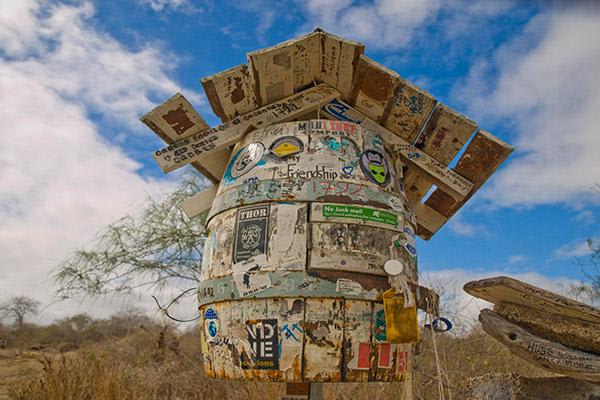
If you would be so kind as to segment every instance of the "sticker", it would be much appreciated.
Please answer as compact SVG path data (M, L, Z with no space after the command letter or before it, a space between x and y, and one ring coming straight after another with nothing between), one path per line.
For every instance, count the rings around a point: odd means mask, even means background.
M242 353L241 364L243 369L265 369L276 370L279 368L278 361L279 350L278 349L278 328L277 319L266 319L264 320L252 320L246 322L246 329L248 337L248 341L253 354L251 360L247 360L247 353Z
M210 342L214 342L217 340L217 336L220 330L220 324L218 319L217 314L212 308L208 308L205 312L204 319L205 317L204 325L205 329L206 341L210 343Z
M404 204L402 200L400 198L396 197L390 197L388 200L388 205L389 203L390 207L396 211L400 212L404 211Z
M274 154L278 157L283 158L300 153L304 150L304 145L302 141L298 138L293 136L284 136L286 137L281 137L274 141L270 147L269 151Z
M417 255L416 248L416 240L414 231L409 227L405 225L404 229L405 237L405 243L404 245L406 249L411 255L415 256Z
M264 146L260 143L252 143L238 151L232 158L224 175L229 178L237 178L245 174L254 168L261 160L264 153Z
M367 343L358 343L358 356L357 369L367 370L370 369L370 356L371 344L367 342Z
M392 361L391 352L392 354L391 348L391 344L389 343L382 343L379 347L379 352L377 368L391 368Z
M330 204L325 204L322 208L322 216L328 218L337 217L358 219L383 223L394 226L397 226L397 215L389 212L365 207Z
M379 342L384 342L387 340L386 327L385 313L383 309L376 312L375 325L375 330L374 332L375 340Z
M363 152L360 158L360 162L361 168L368 179L381 186L387 186L391 180L389 167L387 161L382 153L378 151L369 149Z
M233 279L240 296L245 297L250 296L268 289L273 286L268 272L261 271L261 267L266 264L266 256L263 254L253 258L242 261L233 265L232 267L233 275Z
M348 295L360 295L363 289L360 283L349 279L342 278L338 278L336 282L336 292Z
M360 124L362 121L350 115L350 108L344 104L335 99L329 103L322 107L324 111L340 120L352 122Z
M397 367L398 372L402 373L407 371L408 367L408 352L402 351L398 351L397 355L397 359L398 369Z
M241 208L237 210L235 240L233 252L233 265L241 262L260 254L266 254L268 241L268 222L270 209L269 205L254 206Z

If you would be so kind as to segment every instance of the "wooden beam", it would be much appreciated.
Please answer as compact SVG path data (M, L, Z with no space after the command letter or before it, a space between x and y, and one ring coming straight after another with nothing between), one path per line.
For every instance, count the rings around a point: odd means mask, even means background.
M213 111L223 122L229 121L237 116L251 111L257 107L253 79L246 64L242 64L222 72L203 78L201 82Z
M483 330L508 348L513 353L531 363L554 373L564 375L594 383L600 383L600 356L573 349L564 345L543 339L510 322L488 309L483 309L479 317Z
M155 152L153 156L161 169L166 173L170 172L195 161L201 161L211 154L226 148L240 140L247 131L277 123L285 122L319 107L327 103L340 95L336 89L322 84L289 97L236 118L229 122L205 131L198 133Z
M218 190L218 186L214 185L207 189L192 196L184 200L181 204L183 210L189 218L193 218L207 211L211 208L213 201L216 196Z

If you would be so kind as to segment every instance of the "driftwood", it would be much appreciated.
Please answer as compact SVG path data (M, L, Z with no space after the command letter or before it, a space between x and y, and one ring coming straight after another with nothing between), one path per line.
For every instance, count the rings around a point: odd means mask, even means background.
M600 399L600 385L596 385L565 377L522 377L516 374L490 374L474 378L469 380L470 400L572 400L576 399L585 400L595 400Z
M590 306L512 278L501 276L467 283L464 287L465 291L474 296L495 304L502 303L508 303L520 305L528 307L532 309L578 319L595 323L600 325L600 310Z
M600 383L600 356L587 353L544 339L530 333L516 325L499 316L491 310L485 309L479 314L479 319L485 332L503 344L520 357L532 363L552 372L591 382Z
M494 312L511 322L525 329L531 333L541 337L567 346L575 349L595 354L600 355L600 325L595 323L579 319L566 317L532 309L524 306L506 303L501 303L494 306Z

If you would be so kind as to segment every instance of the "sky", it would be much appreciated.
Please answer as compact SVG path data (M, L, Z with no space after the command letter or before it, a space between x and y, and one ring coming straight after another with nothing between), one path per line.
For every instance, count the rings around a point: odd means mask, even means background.
M584 276L578 261L590 256L585 240L600 237L600 4L589 1L379 0L235 1L213 0L0 0L0 265L0 300L23 293L48 303L53 295L52 269L73 250L89 244L102 227L139 207L146 196L159 196L172 190L183 173L164 176L150 156L162 143L140 122L138 117L180 90L212 126L218 124L203 93L200 78L246 62L246 52L273 45L320 27L332 33L363 42L367 54L433 94L438 99L474 119L482 127L515 146L516 151L475 197L430 242L418 241L420 272L443 290L459 292L460 301L471 301L459 289L466 281L499 274L515 276L552 290L561 290ZM123 299L105 298L52 304L36 320L43 323L80 311L105 317L126 304ZM133 302L150 309L153 301L142 293Z

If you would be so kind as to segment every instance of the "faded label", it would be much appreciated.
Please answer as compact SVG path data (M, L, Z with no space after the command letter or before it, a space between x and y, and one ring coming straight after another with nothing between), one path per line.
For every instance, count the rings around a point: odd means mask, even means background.
M267 205L256 206L240 208L237 212L236 225L235 242L233 252L233 263L236 264L260 254L266 254L268 239L268 223L270 207Z
M252 360L248 360L246 353L242 353L242 357L241 364L243 369L270 369L275 370L279 368L278 361L279 357L278 340L278 326L277 319L267 319L263 320L252 320L246 322L246 329L248 337L248 341L253 354Z
M384 310L379 310L376 314L375 320L374 333L375 340L378 342L385 342L387 339L386 323Z
M342 103L336 99L334 99L329 103L323 106L323 111L340 120L353 122L359 124L363 121L358 115L352 115L352 110L346 105Z
M330 204L325 204L322 209L322 215L328 218L335 217L352 218L383 223L396 226L398 218L396 214L388 212L365 207Z
M363 289L360 283L349 279L342 278L338 278L336 282L336 291L343 294L350 295L360 295Z
M233 274L233 279L240 295L240 296L245 297L250 296L263 291L271 287L272 285L268 272L261 271L261 267L266 264L266 258L264 254L238 263L232 266Z

